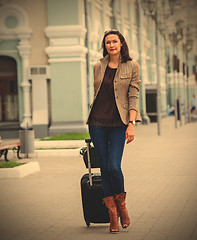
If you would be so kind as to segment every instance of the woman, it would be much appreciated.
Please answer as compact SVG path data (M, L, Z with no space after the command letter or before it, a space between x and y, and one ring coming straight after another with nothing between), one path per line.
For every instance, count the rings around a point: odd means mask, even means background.
M134 138L135 121L141 121L141 117L139 113L137 105L140 79L139 65L129 57L129 52L127 44L122 34L117 30L110 30L105 32L102 43L103 53L103 57L99 62L94 65L94 98L87 122L89 126L89 132L99 158L101 171L102 183L104 194L104 202L109 210L110 220L110 232L118 232L119 230L117 207L118 207L122 227L125 228L130 225L130 220L125 205L126 193L124 187L124 179L121 167L121 161L125 142L130 143Z

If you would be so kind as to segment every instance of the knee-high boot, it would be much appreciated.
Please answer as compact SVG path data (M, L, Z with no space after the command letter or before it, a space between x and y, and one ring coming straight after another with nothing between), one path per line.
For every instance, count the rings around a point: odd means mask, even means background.
M123 228L127 228L130 224L130 221L126 207L125 198L126 200L126 191L125 193L115 194L115 200L119 210L120 216L121 224Z
M105 204L109 211L110 221L110 232L119 232L118 216L116 203L115 200L114 196L110 196L103 199L103 200Z

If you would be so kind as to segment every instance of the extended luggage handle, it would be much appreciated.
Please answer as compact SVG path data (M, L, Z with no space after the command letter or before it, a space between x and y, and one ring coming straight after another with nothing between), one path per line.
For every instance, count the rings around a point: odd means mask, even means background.
M91 169L90 154L90 147L91 139L85 139L86 145L87 145L87 149L88 163L89 176L90 186L92 186L92 176Z

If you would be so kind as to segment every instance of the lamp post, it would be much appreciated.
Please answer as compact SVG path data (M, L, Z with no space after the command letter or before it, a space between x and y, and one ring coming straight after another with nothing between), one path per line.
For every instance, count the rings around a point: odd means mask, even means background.
M177 46L180 40L182 40L182 36L177 33L178 32L173 32L169 34L169 39L173 47L173 77L174 93L174 99L175 115L175 128L177 128L177 115L178 117L177 112L178 112L177 105L177 99L176 82L176 78L175 73L177 69L177 61L175 53L176 49Z
M169 10L168 12L162 11L166 9L164 9L163 8L161 12L159 12L159 0L141 0L143 9L144 10L144 14L152 17L155 21L155 34L156 54L156 61L157 65L156 69L157 75L157 125L158 135L161 135L161 93L160 74L160 66L159 43L159 36L158 21L158 17L162 15L166 17L166 15L171 15L173 11L172 10L173 8L171 4L170 6L170 1L171 3L175 2L173 0L169 0Z

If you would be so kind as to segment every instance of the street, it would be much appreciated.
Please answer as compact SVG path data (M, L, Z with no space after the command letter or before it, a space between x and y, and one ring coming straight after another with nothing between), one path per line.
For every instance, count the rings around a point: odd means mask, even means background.
M131 220L131 225L126 229L120 228L119 234L110 234L108 228L110 224L92 224L88 229L83 218L80 187L80 180L83 174L87 172L81 156L69 157L46 157L31 159L27 161L38 161L40 165L41 171L20 179L4 179L0 181L0 216L1 220L0 229L0 239L5 240L91 240L109 239L134 240L197 240L197 234L197 122L187 124L175 129L173 119L175 119L170 117L162 120L161 131L161 136L157 136L157 123L152 123L149 125L140 125L136 127L136 136L134 141L125 147L122 166L125 179L125 186L127 193L127 206ZM93 171L98 172L98 168Z

